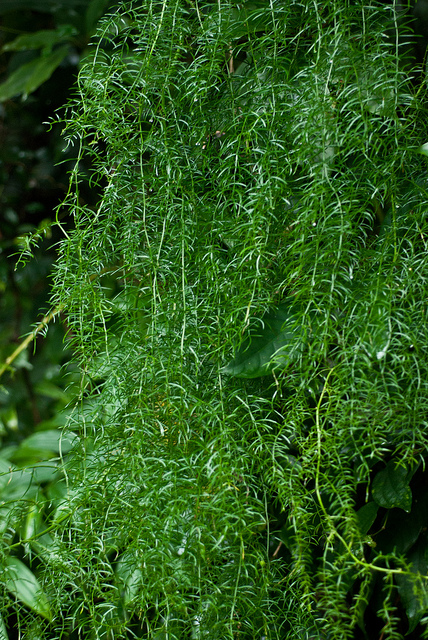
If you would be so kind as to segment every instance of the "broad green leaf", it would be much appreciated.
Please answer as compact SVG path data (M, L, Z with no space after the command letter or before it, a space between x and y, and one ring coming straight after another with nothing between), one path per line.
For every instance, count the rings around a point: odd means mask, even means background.
M69 432L65 434L61 431L57 430L47 430L32 434L32 435L25 439L21 445L21 448L36 449L59 453L59 452L66 453L70 451L77 443L78 439L76 435Z
M257 378L268 374L275 369L284 369L302 352L302 340L306 332L301 324L302 316L301 307L295 304L289 299L279 306L277 310L269 313L262 318L262 326L258 329L250 330L250 335L243 343L232 361L223 368L223 372L241 378Z
M8 472L2 476L2 487L0 493L0 532L4 532L8 527L16 529L22 521L22 510L36 498L39 491L39 488L33 480L33 475L31 471L11 468ZM3 484L5 478L8 479L7 485Z
M372 489L372 495L376 503L380 506L390 509L396 507L400 508L407 512L410 512L412 503L412 494L409 485L409 470L405 467L396 465L394 461L390 461L384 470L380 471L374 478Z
M51 518L51 524L55 524L62 521L66 518L73 513L71 504L75 496L79 496L80 491L76 490L74 491L70 491L65 493L63 499L57 500L56 504L56 508Z
M68 491L66 482L62 479L48 486L46 490L47 496L54 506L64 500L67 496Z
M407 514L397 509L389 512L384 527L375 537L378 548L384 553L391 553L406 554L417 541L422 531L427 527L428 521L428 497L423 483L419 483L414 489L412 497L412 512Z
M33 482L33 475L31 471L32 470L20 469L15 468L9 471L8 480L7 484L2 489L0 493L0 506L3 506L5 503L10 504L24 498L28 500L34 497L38 490L37 486Z
M42 518L43 509L47 501L41 493L40 499L39 500L29 504L25 518L19 532L23 540L27 540L34 537L37 533L42 531L47 528Z
M76 34L76 30L70 25L62 25L57 29L43 30L32 33L20 35L14 40L5 44L3 47L3 51L15 51L41 49L51 49L54 45L71 37Z
M11 458L14 452L17 450L18 446L16 445L8 445L10 446L5 446L0 449L0 459L2 460L9 461Z
M1 613L0 614L0 640L8 640L8 636L6 628Z
M360 530L363 535L367 535L374 522L376 518L379 506L373 501L366 504L362 507L356 512L357 520Z
M48 55L39 57L32 61L21 66L9 76L5 82L0 85L0 102L21 94L25 97L34 91L49 78L65 57L68 55L69 48L66 44Z
M143 575L141 570L137 565L135 555L127 551L118 562L116 568L116 575L123 587L123 597L125 604L129 604L137 595L142 583Z
M3 425L10 431L18 431L18 417L16 409L14 407L10 407L0 413L0 419Z
M427 155L428 157L428 143L424 143L419 149L419 153L423 154L421 155Z
M23 540L28 540L31 547L37 554L41 558L51 561L58 559L58 547L56 542L47 530L49 528L42 516L42 510L36 503L29 509L25 524L19 532Z
M77 437L70 433L64 434L59 430L47 430L33 434L24 440L15 452L11 455L10 459L19 466L30 466L35 469L34 474L38 481L49 481L50 477L55 473L55 467L45 462L51 458L56 457L59 453L66 454L74 447L77 442ZM45 480L38 478L43 478L45 476Z
M2 491L7 485L10 480L13 465L7 460L0 458L0 495Z
M411 570L415 576L403 575L397 574L396 579L401 600L406 612L409 624L408 634L413 631L423 616L428 610L428 580L426 576L428 567L427 563L428 545L426 537L417 544L415 549L410 553L408 559L411 564Z
M35 390L38 394L43 395L49 398L65 402L69 401L72 397L63 389L49 380L44 379L35 385Z
M33 573L25 564L15 557L11 556L6 558L6 567L3 578L6 587L8 591L34 611L49 620L51 619L51 615L49 603L46 595L43 591L37 579Z
M44 559L50 562L58 560L59 555L58 546L56 542L49 533L47 533L36 537L30 541L31 548L36 552L39 557Z
M52 483L52 482L56 484L58 480L62 479L63 475L61 471L58 466L56 458L52 461L46 460L40 461L33 463L31 467L33 475L33 481L39 485L43 483Z

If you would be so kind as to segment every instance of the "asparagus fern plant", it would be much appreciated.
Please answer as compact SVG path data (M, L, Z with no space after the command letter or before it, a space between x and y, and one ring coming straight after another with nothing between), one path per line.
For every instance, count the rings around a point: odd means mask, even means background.
M51 613L43 633L52 638L230 639L369 639L426 638L428 526L427 473L427 187L425 86L409 68L407 27L396 4L355 2L147 0L143 3L124 2L98 26L96 52L81 68L77 94L63 119L65 140L78 151L65 205L74 215L74 228L65 232L55 273L53 301L67 316L68 337L81 370L80 392L68 422L80 441L64 462L67 495L48 520L53 524L39 576ZM100 191L98 207L88 206L79 192L84 181Z

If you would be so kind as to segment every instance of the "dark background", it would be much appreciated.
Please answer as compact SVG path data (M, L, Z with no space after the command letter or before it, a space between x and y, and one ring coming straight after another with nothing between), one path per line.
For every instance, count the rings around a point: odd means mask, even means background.
M50 308L50 276L56 255L56 245L63 235L55 222L58 217L64 230L73 225L65 209L57 210L68 190L68 175L76 151L72 148L65 150L61 134L61 124L51 122L61 116L61 109L76 92L76 80L81 60L91 52L90 41L98 19L114 8L115 3L108 0L45 0L41 1L3 0L0 7L0 366ZM68 400L63 391L70 381L67 377L69 353L64 342L65 329L60 320L49 326L46 337L38 336L33 349L29 347L16 359L0 380L0 436L3 446L19 442L36 429L43 429ZM31 64L58 51L63 46L66 55L46 80L36 69L30 80L38 86L26 95L18 81L14 95L4 95L5 87ZM24 246L23 237L35 233L37 241L32 248L33 258L23 261L18 258ZM65 35L49 46L49 35L43 34L44 46L39 46L35 35L39 32L61 33ZM17 39L25 35L32 35L34 40L19 45ZM97 201L96 192L83 194L87 201Z

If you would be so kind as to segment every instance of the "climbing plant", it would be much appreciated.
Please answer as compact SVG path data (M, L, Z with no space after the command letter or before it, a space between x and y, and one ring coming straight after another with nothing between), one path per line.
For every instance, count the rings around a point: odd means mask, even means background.
M81 371L80 391L68 418L74 445L63 462L66 491L46 522L50 528L38 577L50 614L26 619L21 596L16 605L22 625L44 637L186 639L208 638L277 639L426 638L427 611L427 352L426 123L424 70L412 55L412 26L396 3L338 2L152 0L142 3L124 2L98 25L95 54L81 68L77 95L61 118L65 141L79 149L64 206L74 214L74 230L65 229L55 273L53 303L67 318L68 340ZM83 184L96 185L103 195L94 208L80 194ZM37 554L36 536L23 544L23 553Z

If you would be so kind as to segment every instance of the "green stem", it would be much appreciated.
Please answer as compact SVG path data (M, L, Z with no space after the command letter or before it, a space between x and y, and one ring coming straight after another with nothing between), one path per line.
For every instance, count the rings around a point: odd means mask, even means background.
M0 378L19 355L37 336L51 321L55 316L59 314L62 308L61 304L50 311L41 321L36 327L18 346L11 355L7 357L5 361L0 367Z
M9 550L34 541L55 529L56 529L57 525L69 518L72 514L72 512L68 511L59 518L52 524L43 530L38 533L36 533L32 536L30 538L22 539L12 545L8 545L7 549Z

